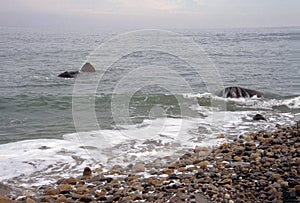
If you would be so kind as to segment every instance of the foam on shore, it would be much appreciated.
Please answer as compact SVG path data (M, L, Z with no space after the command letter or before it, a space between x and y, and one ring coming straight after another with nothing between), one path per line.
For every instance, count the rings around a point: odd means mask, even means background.
M165 157L170 157L174 159L179 156L187 149L197 146L203 146L207 147L216 146L230 139L252 132L262 130L274 130L277 123L286 125L293 124L293 115L288 113L282 114L269 114L264 111L264 116L268 117L268 121L256 122L252 121L251 115L255 115L256 111L242 112L226 112L225 120L222 116L220 111L220 120L211 120L218 118L218 112L214 114L208 111L204 112L202 108L198 107L199 112L206 114L203 118L165 118L150 120L145 120L142 124L124 126L118 130L104 130L67 134L63 136L64 140L52 139L44 139L28 140L0 145L0 169L2 173L0 181L12 187L27 188L37 187L55 181L58 177L73 176L78 176L84 167L96 165L108 168L116 164L126 166L140 161L145 163L149 163L158 158ZM221 139L216 138L221 134L226 136ZM157 133L153 137L153 132Z

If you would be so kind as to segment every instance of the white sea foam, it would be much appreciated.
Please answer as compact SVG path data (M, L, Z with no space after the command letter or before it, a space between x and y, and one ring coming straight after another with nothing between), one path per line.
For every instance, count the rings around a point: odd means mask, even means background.
M54 181L59 177L75 176L80 174L85 166L90 165L95 167L101 164L108 166L116 164L126 165L135 161L139 160L147 162L154 158L170 155L181 149L183 145L188 143L188 140L194 136L189 134L189 129L196 127L197 123L192 119L184 119L186 120L171 118L163 118L161 119L147 120L142 124L131 126L122 126L122 130L104 130L67 134L63 136L64 140L50 139L39 139L22 141L0 145L0 168L1 172L0 181L8 184L14 187L22 187L37 186L49 183ZM148 140L144 135L139 139L132 139L126 135L144 133L148 133ZM153 129L159 133L155 136L147 129L151 125ZM165 123L161 129L161 122ZM208 144L217 144L212 142ZM182 126L182 122L186 124Z
M291 109L299 109L300 107L300 96L292 97L293 98L272 99L266 99L254 97L250 98L226 98L220 97L210 93L199 93L197 94L184 94L183 96L186 98L204 98L214 100L218 100L228 102L232 102L239 106L241 108L261 109L262 110L270 110L277 106L285 106Z
M282 104L283 104L289 107L294 108L300 108L300 96L297 97L289 99L283 100Z
M91 164L90 158L84 149L80 148L80 146L69 141L53 139L38 139L34 140L28 140L5 144L0 145L0 168L1 172L0 181L6 183L7 181L15 187L21 187L36 186L46 184L52 181L57 177L67 176L71 174L76 175L87 165Z

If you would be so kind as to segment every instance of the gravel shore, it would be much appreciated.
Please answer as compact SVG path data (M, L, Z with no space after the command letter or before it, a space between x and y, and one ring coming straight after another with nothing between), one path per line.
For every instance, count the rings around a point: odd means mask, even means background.
M203 147L197 147L187 152L177 160L160 169L150 168L140 163L126 168L116 165L107 172L100 168L85 168L81 177L73 178L59 179L56 184L42 187L37 191L24 191L23 196L11 199L0 196L0 203L21 202L31 203L38 202L60 203L65 202L71 203L76 202L167 202L220 202L225 203L260 202L283 202L287 203L300 202L300 124L289 127L282 127L278 125L274 132L258 132L236 139L229 143L225 143L214 149Z

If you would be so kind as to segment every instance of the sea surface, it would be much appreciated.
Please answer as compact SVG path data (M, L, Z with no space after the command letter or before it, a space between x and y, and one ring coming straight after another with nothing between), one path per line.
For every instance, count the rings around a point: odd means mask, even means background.
M291 125L300 119L300 27L192 30L144 30L129 32L113 31L99 31L79 32L0 27L0 172L0 181L12 187L24 188L37 187L54 181L59 177L79 174L85 166L108 168L116 164L125 165L139 161L148 163L157 158L169 156L176 158L182 151L197 146L213 146L225 141L260 130L274 130L276 124ZM260 91L264 96L260 98L224 99L218 94L227 86L239 86ZM89 62L95 66L97 73L80 73L78 78L65 79L57 77L58 73L79 69L85 62ZM253 121L252 117L258 113L266 117L266 121ZM215 139L221 134L226 136L222 139Z

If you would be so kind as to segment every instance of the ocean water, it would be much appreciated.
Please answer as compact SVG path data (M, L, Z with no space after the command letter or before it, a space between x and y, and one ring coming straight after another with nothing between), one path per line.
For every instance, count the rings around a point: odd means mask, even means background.
M156 158L170 156L174 158L186 149L197 146L211 146L253 131L274 129L276 124L291 125L299 118L300 108L300 60L300 27L211 30L175 30L171 31L153 30L134 31L129 33L100 31L86 32L60 32L62 31L0 27L0 52L1 66L0 77L0 168L1 172L0 181L13 187L36 187L50 182L61 176L78 175L86 165L108 167L117 164L126 165L139 161L148 163ZM240 86L260 91L264 94L263 98L226 99L216 95L226 86ZM81 73L77 79L69 79L57 78L58 74L66 70L78 70L87 60L96 67L97 73ZM264 115L268 121L253 122L251 117L257 113ZM224 134L226 139L215 139L219 134Z

